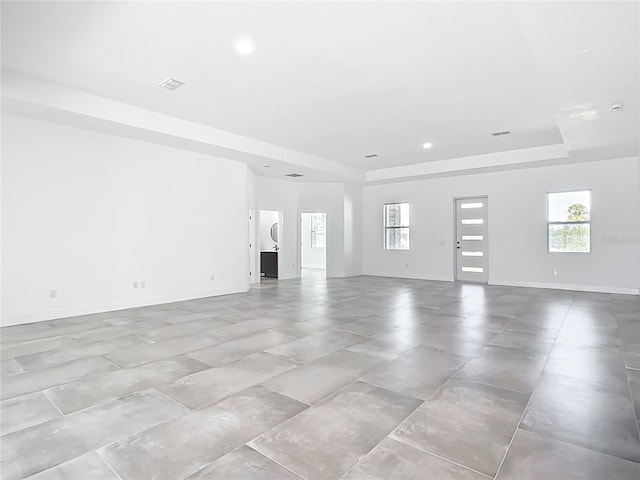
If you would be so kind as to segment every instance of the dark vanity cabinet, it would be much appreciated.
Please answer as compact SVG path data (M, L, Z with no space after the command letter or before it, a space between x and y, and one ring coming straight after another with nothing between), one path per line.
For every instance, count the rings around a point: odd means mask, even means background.
M261 275L267 277L278 278L278 251L261 251Z

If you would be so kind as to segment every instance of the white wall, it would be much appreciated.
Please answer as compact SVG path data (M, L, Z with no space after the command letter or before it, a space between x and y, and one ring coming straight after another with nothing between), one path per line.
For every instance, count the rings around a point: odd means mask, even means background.
M280 212L279 246L278 257L278 279L284 279L299 277L297 241L297 186L292 182L284 181L266 177L256 176L256 210L271 210Z
M129 139L3 114L2 131L2 325L220 294L245 291L248 283L247 168L245 164ZM133 281L146 281L146 289L132 289ZM50 289L57 289L57 298L49 299Z
M344 185L339 183L308 183L298 185L298 208L300 212L326 212L326 225L327 245L326 252L326 277L344 277L345 273L344 266Z
M274 211L262 210L259 212L260 220L260 251L276 251L275 247L278 246L278 242L274 241L271 235L271 228L273 224L279 223L279 211Z
M344 254L345 276L353 276L362 274L362 249L363 245L362 226L362 217L363 213L362 198L363 192L360 186L349 184L344 184Z
M311 247L312 237L312 228L311 213L301 213L301 264L303 268L326 269L326 247Z
M257 176L256 181L256 203L258 209L277 210L281 212L281 234L279 256L279 268L280 278L292 278L300 276L299 239L299 212L326 212L327 218L326 277L341 277L361 274L361 257L360 253L361 225L360 216L362 200L361 187L347 185L340 183L302 183ZM347 202L347 191L349 198Z
M489 284L534 286L634 293L640 285L640 278L636 267L640 262L640 226L638 210L640 206L639 163L637 157L578 164L424 180L363 187L363 249L365 274L443 280L453 280L454 256L453 240L454 224L453 197L489 195ZM576 189L592 189L592 252L588 254L547 254L546 207L546 192ZM411 251L385 251L383 247L383 203L408 201L411 205Z

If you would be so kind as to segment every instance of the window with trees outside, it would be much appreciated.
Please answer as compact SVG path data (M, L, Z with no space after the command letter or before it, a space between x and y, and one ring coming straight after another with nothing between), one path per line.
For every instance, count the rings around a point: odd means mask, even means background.
M311 213L311 248L326 248L326 213Z
M548 193L548 252L589 253L591 244L590 237L590 228L591 224L590 213L590 190L553 193Z
M408 250L410 246L410 231L409 208L409 203L397 203L395 204L388 204L384 205L385 230L385 249L390 250Z

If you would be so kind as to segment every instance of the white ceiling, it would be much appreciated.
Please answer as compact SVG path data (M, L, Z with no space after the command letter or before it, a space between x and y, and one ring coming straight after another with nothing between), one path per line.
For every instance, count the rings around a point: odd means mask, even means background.
M55 2L2 2L2 69L39 78L58 85L282 147L359 170L368 171L563 143L574 161L638 155L639 110L639 2ZM236 38L248 34L256 43L255 54L242 58L233 50ZM156 85L170 76L187 83L183 88L169 93ZM620 100L626 108L611 113L609 105ZM491 131L511 130L511 136L492 137ZM426 141L433 142L432 150L421 149ZM292 170L295 160L281 168ZM377 159L362 158L375 152Z

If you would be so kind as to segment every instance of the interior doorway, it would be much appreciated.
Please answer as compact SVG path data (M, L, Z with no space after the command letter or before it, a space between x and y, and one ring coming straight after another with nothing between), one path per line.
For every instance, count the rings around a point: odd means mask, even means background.
M259 236L258 234L260 253L260 278L272 278L277 279L279 275L279 256L281 232L280 212L268 210L260 210Z
M301 277L306 278L326 278L326 258L327 234L326 223L327 215L323 212L308 213L300 213L300 255Z
M456 280L486 283L488 282L488 197L483 197L455 199L456 223L455 233L456 247Z

